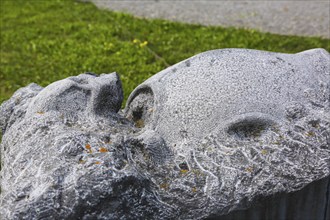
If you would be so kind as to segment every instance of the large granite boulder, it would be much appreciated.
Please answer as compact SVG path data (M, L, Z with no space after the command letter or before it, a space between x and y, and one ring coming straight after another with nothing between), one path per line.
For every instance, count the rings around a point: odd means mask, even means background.
M0 126L3 132L1 147L1 170L0 219L232 219L263 219L269 215L274 219L327 219L330 215L330 59L329 53L321 49L310 50L295 54L284 54L242 49L226 49L206 52L183 61L155 75L136 88L130 96L124 111L119 110L123 99L120 79L115 73L98 76L88 73L58 81L44 88L33 84L19 90L11 98L0 106Z

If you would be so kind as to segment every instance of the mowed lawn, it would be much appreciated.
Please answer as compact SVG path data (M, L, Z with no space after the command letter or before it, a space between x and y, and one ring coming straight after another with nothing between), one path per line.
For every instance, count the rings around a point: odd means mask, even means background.
M149 77L163 69L195 54L212 49L229 48L246 48L289 53L293 53L313 48L324 48L329 51L330 47L329 39L306 37L284 36L242 29L215 27L209 27L172 22L161 20L151 20L136 18L129 15L98 9L93 4L70 0L61 1L51 0L37 1L39 0L8 1L0 0L1 27L0 76L0 103L9 98L15 90L32 82L45 86L57 80L73 75L77 75L84 72L105 73L117 72L120 76L123 83L125 99L135 87Z

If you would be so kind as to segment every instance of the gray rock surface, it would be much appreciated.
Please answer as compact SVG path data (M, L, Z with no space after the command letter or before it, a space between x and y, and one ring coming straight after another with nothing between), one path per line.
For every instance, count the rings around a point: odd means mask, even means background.
M92 74L83 74L56 82L44 88L33 84L19 90L7 101L0 106L0 127L4 133L1 145L1 170L0 219L194 219L215 218L228 219L273 216L287 217L291 213L297 219L308 219L315 216L326 219L330 200L330 60L329 53L321 49L315 49L296 54L284 54L242 49L226 49L206 52L183 61L155 75L139 86L130 95L124 112L119 111L123 97L119 77L115 73L96 76ZM260 203L266 204L267 209L254 207ZM294 203L298 200L316 202Z
M160 0L141 0L137 1L127 0L86 0L92 2L99 7L122 12L130 13L136 16L148 18L159 18L190 23L230 27L239 27L256 29L261 31L289 35L318 36L330 38L330 1L326 0L268 0L263 1L257 0L249 1L243 0L224 1L202 0L195 1L185 0L176 1Z

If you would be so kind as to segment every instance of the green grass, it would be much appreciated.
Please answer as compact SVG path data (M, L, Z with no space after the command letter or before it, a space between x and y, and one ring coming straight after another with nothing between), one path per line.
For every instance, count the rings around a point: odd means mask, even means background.
M305 37L284 36L242 29L215 27L206 27L198 25L191 25L161 20L153 20L139 19L129 15L97 9L93 4L77 2L69 0L63 1L26 1L10 1L0 0L1 27L0 96L0 103L11 96L15 90L32 82L45 86L55 81L71 75L77 75L84 72L107 73L115 71L120 74L123 83L125 99L136 86L154 74L163 69L195 54L212 49L227 48L247 48L280 52L293 53L312 48L324 48L330 50L329 39Z

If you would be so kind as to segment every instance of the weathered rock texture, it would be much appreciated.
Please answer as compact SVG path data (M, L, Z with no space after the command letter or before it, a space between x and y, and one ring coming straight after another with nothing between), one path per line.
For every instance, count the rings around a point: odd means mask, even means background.
M268 216L278 219L296 219L329 219L330 189L330 60L328 52L318 49L291 55L250 50L228 49L205 52L175 65L157 74L136 88L130 96L123 114L119 111L123 96L119 77L115 73L96 76L92 74L83 74L56 82L45 88L32 84L17 91L11 99L0 106L0 126L3 132L1 147L1 182L0 209L1 219L200 219L208 218L221 219L263 219Z

